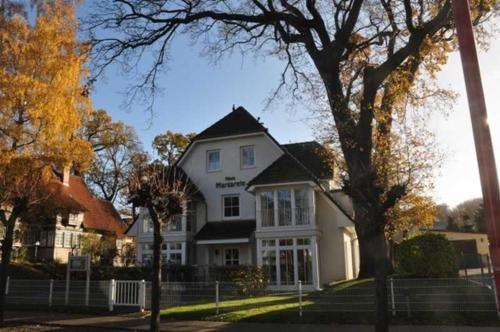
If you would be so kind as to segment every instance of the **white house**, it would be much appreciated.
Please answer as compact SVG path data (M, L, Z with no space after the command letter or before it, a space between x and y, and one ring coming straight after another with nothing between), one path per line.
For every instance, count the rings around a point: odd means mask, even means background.
M191 202L187 214L179 217L164 230L163 258L172 264L210 265L251 265L256 264L266 267L272 287L283 289L295 287L300 279L307 288L318 288L330 282L355 278L358 270L358 250L357 239L351 217L350 200L340 193L333 180L333 170L323 147L317 141L280 145L262 124L243 108L239 107L197 135L176 163L198 188L201 195ZM146 264L151 260L152 226L146 211L142 209L136 222L127 230L127 234L137 238L137 263Z

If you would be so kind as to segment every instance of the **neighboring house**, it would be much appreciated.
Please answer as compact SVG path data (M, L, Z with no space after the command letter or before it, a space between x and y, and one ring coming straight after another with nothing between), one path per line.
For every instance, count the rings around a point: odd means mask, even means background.
M68 253L79 254L82 237L90 232L95 233L102 237L109 237L113 239L120 239L124 237L125 225L111 202L105 200L92 195L81 177L70 175L69 169L66 169L61 176L55 176L47 186L47 192L48 198L42 210L32 214L37 219L25 224L17 222L14 240L14 249L26 248L28 258L36 260L67 262Z
M359 258L357 239L351 217L352 211L350 200L341 194L333 180L333 170L323 147L318 142L307 142L281 145L271 135L266 128L241 106L197 135L176 163L199 189L202 198L193 199L186 214L179 216L164 230L163 259L169 264L208 266L260 265L265 267L268 273L270 286L281 289L294 288L300 279L308 289L317 288L330 282L356 278ZM127 230L126 235L136 236L137 264L149 264L152 258L152 225L146 209L141 209L138 218Z
M441 234L445 236L455 247L456 251L458 255L489 255L489 244L488 237L486 233L471 232L460 231L438 230L433 230L430 232L437 234Z

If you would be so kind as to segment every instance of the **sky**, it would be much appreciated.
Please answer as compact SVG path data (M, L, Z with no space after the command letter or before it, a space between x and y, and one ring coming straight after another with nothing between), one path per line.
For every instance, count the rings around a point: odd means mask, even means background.
M138 104L124 107L126 89L129 84L117 66L113 66L108 69L105 77L97 82L92 93L94 106L108 111L115 120L119 120L135 128L144 147L150 151L152 139L157 135L168 130L179 132L199 132L230 112L233 106L243 106L255 116L260 118L269 131L281 144L316 139L312 114L299 106L291 112L284 105L265 109L265 102L274 88L278 85L283 64L273 58L255 58L251 55L234 54L215 65L200 55L199 49L181 37L173 46L167 69L159 78L159 84L164 91L156 99L153 115L146 113L143 105ZM435 188L431 194L437 203L445 203L452 207L465 200L481 196L481 191L469 113L459 54L451 54L448 62L438 76L438 84L443 87L450 88L460 95L447 116L435 114L428 126L436 133L440 149L445 151L445 160L441 169L436 171ZM498 170L500 171L500 101L496 95L500 87L500 38L491 40L489 51L480 51L480 62L491 130ZM85 9L80 11L80 17L86 13Z

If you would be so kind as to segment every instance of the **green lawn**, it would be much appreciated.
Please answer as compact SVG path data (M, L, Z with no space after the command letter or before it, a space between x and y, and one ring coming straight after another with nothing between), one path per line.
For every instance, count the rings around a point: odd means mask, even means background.
M298 297L296 293L279 294L228 300L224 300L219 303L219 311L217 315L214 302L171 307L162 310L162 319L223 321L234 322L318 323L372 323L374 316L373 280L360 280L341 283L329 287L322 291L308 294L303 296L303 315L299 317L299 308ZM486 325L500 325L500 322L490 307L485 308L486 312L476 311L477 306L476 302L483 302L490 299L491 295L482 285L471 285L465 291L461 281L455 284L451 283L437 287L428 287L423 280L413 288L403 283L395 302L400 302L399 308L401 309L393 319L394 323L459 324ZM434 310L444 303L452 299L465 301L466 309L459 312ZM405 302L408 295L411 299L414 310L407 311Z

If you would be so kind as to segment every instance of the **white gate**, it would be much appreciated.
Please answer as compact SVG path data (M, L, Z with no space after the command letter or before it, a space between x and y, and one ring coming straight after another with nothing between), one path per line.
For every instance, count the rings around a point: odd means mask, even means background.
M120 306L136 306L141 308L141 310L144 310L145 304L145 281L143 280L139 281L135 280L117 280L112 282L112 291L113 297L112 299L113 305Z

